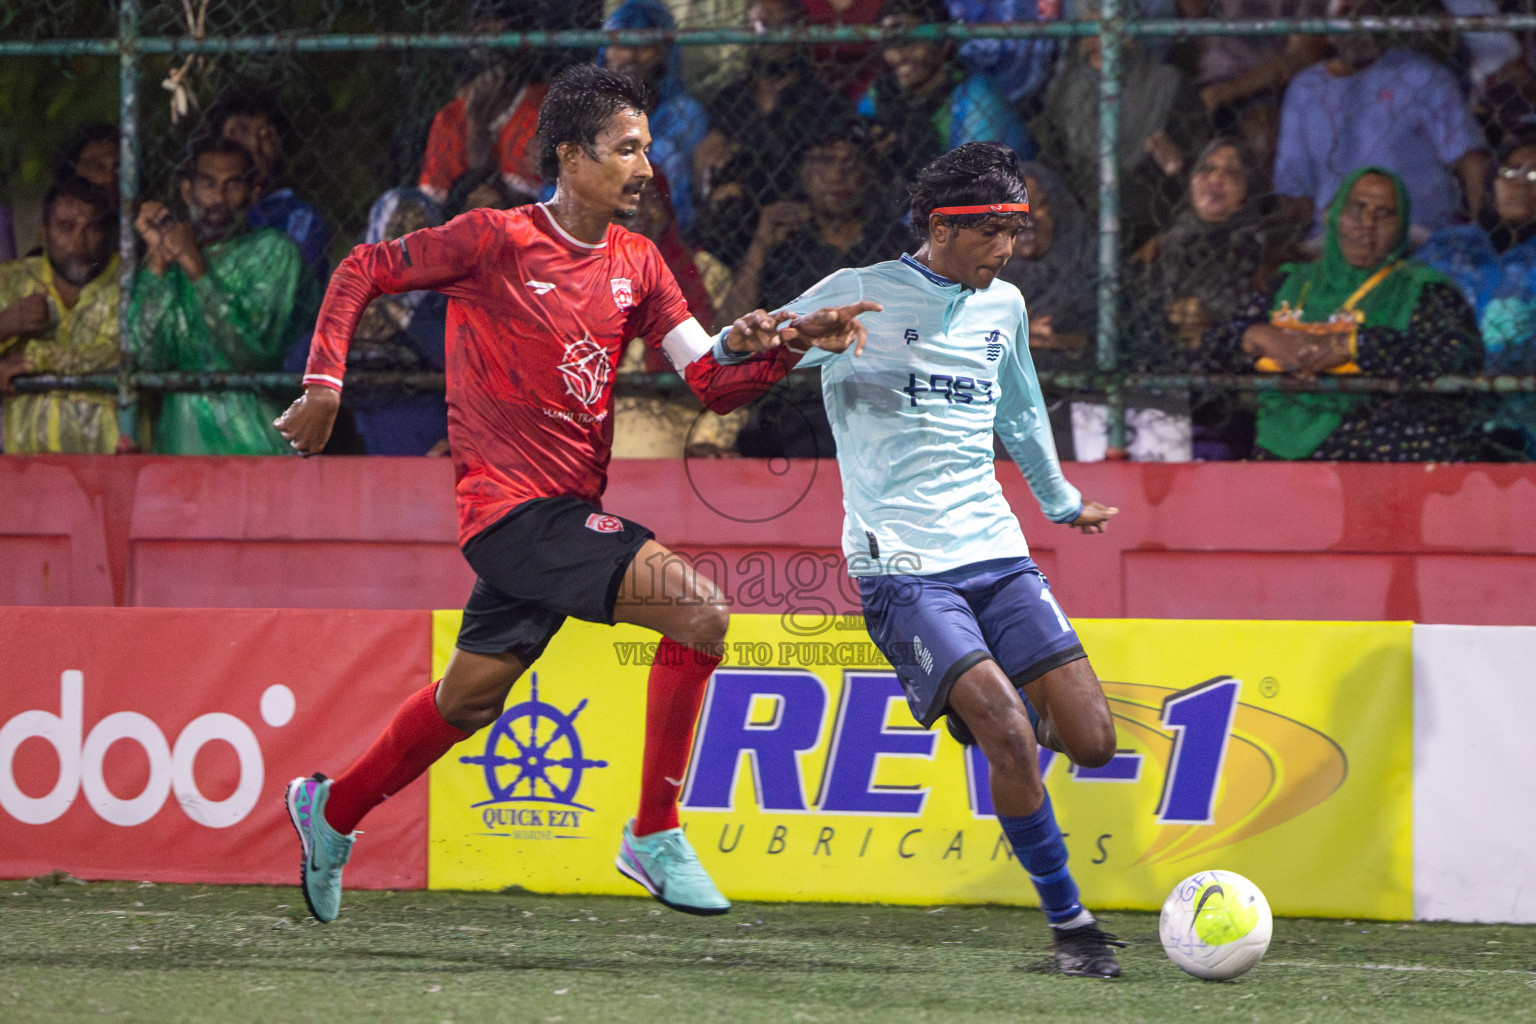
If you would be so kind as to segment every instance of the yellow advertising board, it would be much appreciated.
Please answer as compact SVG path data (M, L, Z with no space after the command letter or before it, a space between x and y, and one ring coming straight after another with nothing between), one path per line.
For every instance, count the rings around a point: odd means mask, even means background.
M1117 724L1119 753L1104 767L1086 771L1045 750L1040 759L1086 904L1102 908L1156 909L1178 879L1217 866L1254 879L1279 914L1407 919L1412 916L1411 625L1370 623L1083 620L1075 624L1103 684ZM913 903L986 902L1033 905L1036 897L992 815L985 760L938 728L925 732L911 719L895 677L854 617L834 620L818 636L772 615L737 615L699 724L681 812L689 837L722 891L736 899ZM516 690L496 725L457 747L431 770L428 881L433 888L521 888L550 893L638 893L613 867L620 829L637 802L647 672L657 636L644 630L569 622ZM435 671L440 673L455 639L458 611L435 616Z

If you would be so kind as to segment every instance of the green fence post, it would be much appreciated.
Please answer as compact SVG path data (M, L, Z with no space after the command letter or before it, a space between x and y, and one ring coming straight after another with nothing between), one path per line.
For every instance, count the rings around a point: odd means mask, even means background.
M120 0L119 35L120 107L119 239L121 297L119 305L120 363L117 374L118 418L120 436L132 439L137 437L137 413L129 323L129 310L137 256L134 225L134 202L138 189L138 96L140 73L138 46L139 0Z
M1102 62L1099 113L1099 277L1098 281L1097 366L1102 373L1113 374L1117 364L1116 341L1119 289L1120 199L1118 164L1119 115L1122 83L1120 18L1120 0L1103 0L1099 28ZM1112 384L1108 389L1107 443L1110 448L1124 448L1125 439L1122 391Z

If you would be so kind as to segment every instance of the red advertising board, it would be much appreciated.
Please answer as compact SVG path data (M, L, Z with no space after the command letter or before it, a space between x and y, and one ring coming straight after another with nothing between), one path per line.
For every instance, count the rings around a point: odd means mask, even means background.
M290 884L297 880L300 850L281 799L288 779L318 771L336 775L372 741L405 696L424 685L430 673L430 614L416 611L358 611L0 607L0 877L24 877L61 869L83 878L182 882ZM346 875L349 887L414 888L425 886L427 791L423 778L370 814Z

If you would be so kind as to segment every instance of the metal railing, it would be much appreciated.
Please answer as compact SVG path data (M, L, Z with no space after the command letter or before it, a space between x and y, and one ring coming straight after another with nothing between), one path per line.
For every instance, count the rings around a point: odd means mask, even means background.
M298 391L299 375L282 373L197 373L141 372L134 370L127 319L131 285L138 264L131 204L139 189L141 70L144 57L268 53L353 53L395 50L458 50L466 47L558 49L678 43L683 46L870 43L894 39L948 40L1100 37L1102 60L1099 105L1098 313L1095 373L1042 374L1044 382L1065 388L1101 390L1108 396L1108 442L1113 448L1124 444L1123 395L1130 389L1219 388L1253 392L1275 391L1464 394L1536 393L1536 376L1467 377L1449 376L1425 383L1329 375L1310 381L1280 375L1154 374L1121 371L1117 350L1117 312L1121 296L1120 196L1118 160L1123 39L1139 37L1255 36L1375 33L1424 34L1477 31L1536 31L1536 14L1227 20L1209 19L1138 20L1121 16L1123 0L1102 0L1102 19L981 25L929 25L900 30L871 26L802 26L759 33L740 28L662 30L392 33L308 33L299 31L237 36L144 36L139 33L141 0L119 0L116 38L0 41L0 57L73 56L117 56L119 68L121 145L120 177L121 365L115 374L41 375L15 379L19 391L36 392L60 389L116 391L123 434L133 436L137 392L237 389ZM349 381L420 390L442 388L442 373L354 373ZM640 388L648 393L676 393L681 385L662 374Z

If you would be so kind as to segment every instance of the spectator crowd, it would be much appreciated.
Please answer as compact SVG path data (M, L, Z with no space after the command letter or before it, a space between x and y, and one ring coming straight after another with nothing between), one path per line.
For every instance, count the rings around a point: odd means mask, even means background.
M1357 375L1419 382L1450 374L1536 374L1536 41L1497 31L1461 35L1215 36L1124 41L1119 133L1121 307L1111 311L1124 367L1155 374ZM4 452L286 454L272 425L280 397L252 390L173 391L144 399L137 423L122 423L113 393L15 390L21 375L114 373L125 349L141 371L234 373L301 369L337 243L385 241L481 207L506 208L549 198L535 143L539 109L558 64L547 51L476 48L466 53L457 90L440 98L410 180L377 195L365 224L334 224L287 169L305 134L268 87L234 83L201 113L167 195L129 199L138 269L123 282L119 259L118 129L86 124L59 156L36 251L18 257L8 209L0 207L0 363ZM1030 313L1029 345L1045 386L1063 458L1111 457L1103 396L1054 386L1056 374L1093 370L1098 315L1100 37L1071 39L907 39L865 44L758 43L702 68L675 44L607 45L593 59L647 84L654 178L632 227L656 242L699 322L718 329L752 309L781 306L836 269L896 258L913 244L905 191L922 165L966 141L1001 141L1023 159L1032 212L1002 277L1022 290ZM1188 387L1129 392L1125 456L1135 459L1503 460L1536 457L1536 396L1272 390L1257 393ZM820 401L805 390L770 396L727 421L696 418L666 398L620 404L617 454L685 444L715 454L832 455ZM1097 20L1096 0L749 0L735 5L751 33L836 23L903 29L932 24ZM351 387L330 452L417 455L445 453L447 409L440 394ZM446 298L429 292L379 298L365 314L348 357L352 370L443 371ZM1246 19L1432 13L1383 0L1135 0L1138 17ZM604 29L675 29L685 0L611 0ZM535 28L519 0L474 0L465 27L488 32ZM1494 0L1442 0L1449 14L1495 14ZM638 345L623 369L666 370Z

